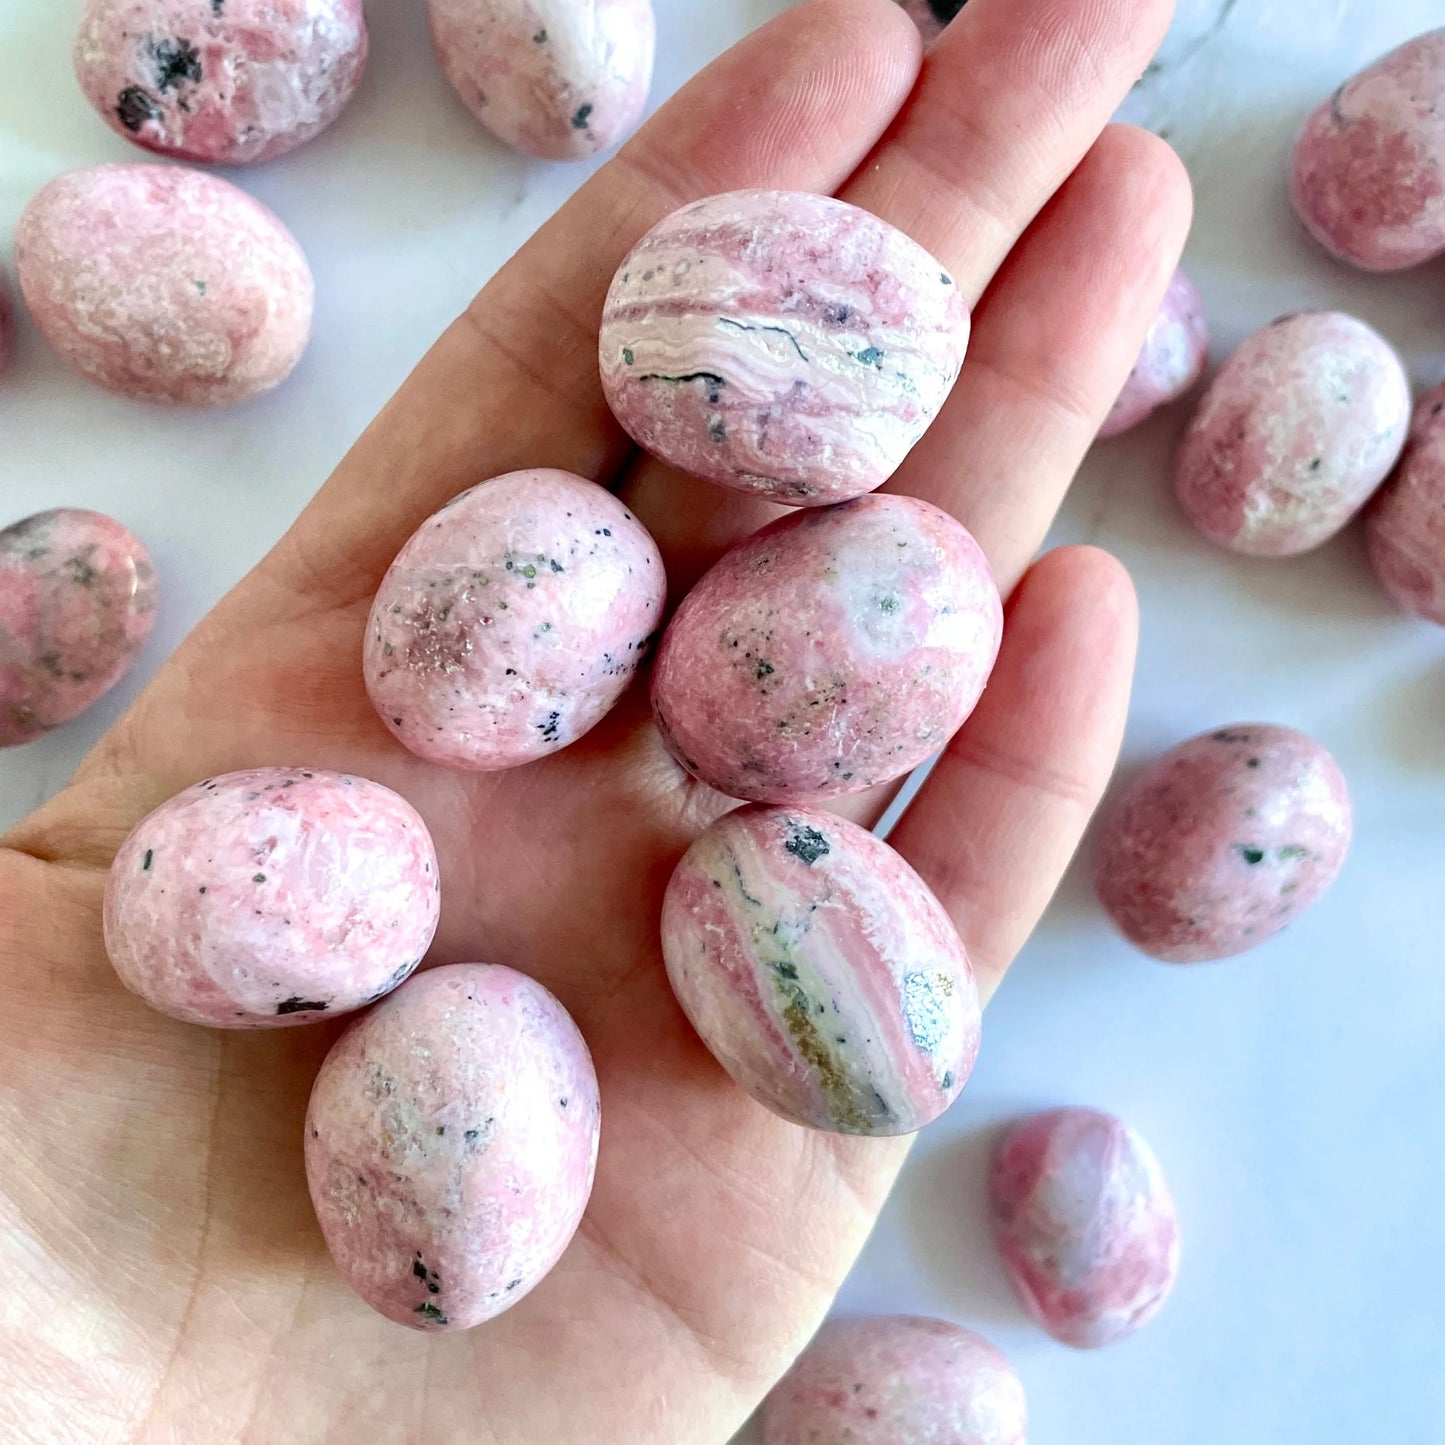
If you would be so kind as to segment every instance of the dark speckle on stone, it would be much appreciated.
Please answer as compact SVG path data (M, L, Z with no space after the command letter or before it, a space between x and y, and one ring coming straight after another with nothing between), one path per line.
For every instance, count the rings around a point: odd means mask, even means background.
M519 1288L523 1281L519 1278L511 1281L507 1284L506 1288L509 1292Z
M142 863L142 871L150 871L152 867L154 855L154 850L147 849L144 855Z
M571 124L574 129L581 130L587 129L593 108L592 102L582 104L572 117Z
M155 66L156 84L162 92L177 88L184 82L199 83L203 76L199 52L187 39L151 41L150 54Z
M537 44L545 44L548 38L548 34L545 28L542 28L533 35L533 42Z
M293 996L276 1005L275 1014L279 1016L302 1012L318 1012L325 1011L328 1006L325 1001L311 1000L305 1000L298 996Z
M257 874L253 875L253 883L262 884L266 882L266 874L258 872Z
M803 826L793 828L785 842L785 849L810 867L831 852L830 845L826 837L818 830L811 827Z
M448 1317L439 1307L429 1299L416 1306L414 1312L420 1316L429 1323L444 1325L448 1323Z
M1240 855L1248 866L1255 866L1263 862L1266 855L1264 850L1250 845L1241 845L1239 849Z
M129 131L136 134L147 121L159 121L163 115L162 109L145 90L137 86L130 86L119 92L115 109L120 122Z

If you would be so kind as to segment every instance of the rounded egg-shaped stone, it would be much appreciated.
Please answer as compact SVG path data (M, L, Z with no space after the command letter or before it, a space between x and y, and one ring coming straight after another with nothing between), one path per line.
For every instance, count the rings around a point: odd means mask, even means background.
M460 769L495 771L552 754L590 730L618 702L649 650L667 598L663 562L651 535L609 491L579 477L557 470L531 470L495 478L459 496L420 527L390 566L373 604L365 640L364 671L369 694L383 722L406 747L427 760Z
M1008 1274L1023 1304L1050 1336L1078 1349L1098 1348L1126 1338L1158 1313L1173 1288L1179 1263L1179 1233L1174 1205L1157 1158L1145 1139L1118 1119L1099 1110L1071 1107L1038 1113L1007 1130L993 1156L987 1190L993 1229Z
M228 774L205 780L168 800L142 820L123 843L110 869L104 904L104 947L122 983L152 1007L182 1021L222 1028L264 1028L308 1023L361 1007L391 990L416 968L430 944L440 915L437 858L426 826L411 805L389 789L365 779L321 770L273 767Z
M237 164L265 161L289 152L329 126L347 105L362 78L369 40L361 0L88 0L74 44L74 67L83 93L105 122L123 137L151 151L200 163Z
M987 681L1001 641L1002 605L989 565L971 535L945 512L915 498L881 494L823 510L801 510L766 527L725 555L686 596L663 636L651 684L659 730L679 763L723 793L752 801L802 802L859 790L901 776L941 747L972 711Z
M201 406L230 404L256 396L278 385L296 366L309 340L314 294L311 272L297 243L271 211L219 177L180 167L140 163L99 165L61 175L40 190L21 217L16 237L17 272L25 300L40 332L71 368L108 390L146 401Z
M692 843L666 888L662 921L663 953L672 990L699 1036L730 1076L756 1100L791 1122L831 1132L877 1136L913 1133L943 1113L966 1083L980 1046L981 1004L966 950L941 903L899 855L866 830L830 814L796 808L749 806L723 816Z
M1095 846L1095 884L1100 901L1120 931L1142 951L1165 962L1198 963L1233 956L1260 945L1296 919L1325 893L1343 866L1352 836L1352 808L1345 779L1333 757L1318 742L1291 728L1260 724L1240 724L1203 733L1173 748L1144 768L1104 811Z
M1445 626L1445 384L1424 395L1416 410L1412 435L1399 468L1373 502L1367 518L1368 551L1379 579L1400 608L1405 612Z
M1235 552L1262 557L1294 556L1321 545L1346 525L1390 472L1401 452L1410 424L1411 400L1408 379L1396 352L1365 323L1344 314L1316 312L1283 317L1253 334L1233 354L1205 391L1180 445L1175 464L1176 494L1187 517L1206 539Z
M618 421L641 446L674 467L717 484L791 504L816 507L874 491L893 473L939 412L961 367L968 339L969 313L945 268L912 239L874 215L833 198L786 191L744 191L693 202L659 222L622 261L605 299L599 347L603 390Z
M585 1042L562 1005L537 982L504 966L457 963L419 974L349 1028L327 1056L312 1090L305 1123L305 1163L309 1188L322 1233L344 1279L367 1304L394 1322L429 1331L467 1329L499 1314L525 1296L553 1268L577 1229L592 1188L598 1149L600 1108L596 1078Z
M656 49L656 22L650 0L471 0L429 0L431 34L443 71L465 105L500 140L527 155L559 161L583 159L619 144L636 128L646 108Z
M0 530L0 748L25 743L74 718L94 704L122 678L134 662L155 621L155 572L146 548L128 529L104 514L72 507L40 512Z
M1008 1360L980 1334L941 1319L894 1315L828 1321L767 1398L760 1413L762 1445L1026 1445L1027 1411L1023 1386Z
M1182 270L1175 271L1133 370L1098 434L1102 440L1119 435L1144 422L1154 411L1188 392L1201 378L1208 359L1209 333L1202 300L1192 282Z

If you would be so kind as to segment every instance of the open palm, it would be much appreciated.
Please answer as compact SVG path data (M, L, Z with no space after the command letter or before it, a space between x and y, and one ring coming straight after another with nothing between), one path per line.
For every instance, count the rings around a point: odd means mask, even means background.
M955 512L979 537L1011 599L1005 649L988 694L893 837L956 917L987 991L996 983L1055 887L1113 764L1126 704L1134 637L1133 594L1118 564L1088 549L1059 550L1025 571L1083 451L1126 374L1182 244L1190 203L1179 164L1152 136L1103 126L1167 24L1168 0L973 0L922 66L913 28L887 0L810 0L747 40L687 88L501 272L436 346L272 554L201 624L61 795L15 830L0 853L0 950L9 983L0 1074L0 1436L17 1441L389 1442L685 1445L726 1440L817 1323L867 1233L903 1156L900 1143L818 1136L777 1121L733 1087L695 1040L668 992L655 937L661 890L680 851L726 801L684 777L662 748L639 689L589 737L555 758L506 774L465 778L426 766L396 746L366 703L358 664L368 603L385 566L419 521L468 484L522 466L560 466L617 486L664 547L675 598L720 549L771 513L637 458L607 413L596 376L595 332L605 286L626 248L661 215L692 197L749 185L837 192L898 224L942 258L976 308L973 348L954 398L893 484ZM603 1096L603 1137L596 1189L579 1235L555 1272L512 1311L470 1334L422 1337L383 1321L350 1296L330 1265L306 1199L299 1135L308 1088L336 1026L265 1035L216 1034L159 1018L120 989L100 948L99 909L108 858L142 813L201 776L262 763L337 767L391 784L422 810L440 850L445 904L433 960L507 962L543 980L573 1013L593 1049Z

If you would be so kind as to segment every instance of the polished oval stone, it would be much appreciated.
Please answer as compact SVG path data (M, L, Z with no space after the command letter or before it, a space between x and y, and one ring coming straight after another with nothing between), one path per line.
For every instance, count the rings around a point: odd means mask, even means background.
M1134 368L1098 434L1101 439L1117 436L1142 423L1160 407L1190 391L1203 374L1208 359L1209 333L1201 297L1185 273L1178 269L1170 283Z
M1383 585L1402 610L1445 627L1445 384L1424 395L1417 408L1410 443L1396 474L1379 494L1368 515L1367 530L1370 558Z

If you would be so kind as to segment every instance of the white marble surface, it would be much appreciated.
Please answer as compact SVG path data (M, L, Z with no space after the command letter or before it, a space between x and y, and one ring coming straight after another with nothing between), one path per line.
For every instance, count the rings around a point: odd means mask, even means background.
M1312 729L1337 752L1357 792L1360 839L1340 886L1308 919L1259 953L1215 968L1174 971L1144 961L1109 934L1076 873L988 1014L982 1062L959 1106L924 1137L839 1307L943 1313L982 1328L1013 1356L1029 1389L1037 1445L1439 1445L1445 1431L1445 847L1445 633L1390 615L1351 536L1294 563L1245 562L1207 548L1183 524L1168 493L1166 461L1178 414L1095 451L1056 529L1056 540L1090 538L1116 550L1131 566L1144 600L1143 651L1127 753L1135 759L1202 727L1254 717ZM28 329L0 393L0 509L6 522L48 505L90 505L116 514L151 542L165 586L162 621L131 681L85 719L27 748L0 754L0 826L48 795L185 630L264 551L443 324L586 172L521 162L484 139L439 79L427 47L421 4L381 0L371 6L375 62L355 108L317 144L243 179L292 225L316 264L320 294L316 344L291 384L263 403L228 414L166 414L107 397L66 374ZM1445 264L1397 279L1354 276L1316 254L1293 227L1279 184L1293 130L1311 104L1363 61L1442 18L1441 0L1182 0L1175 34L1128 109L1166 132L1191 166L1200 209L1188 259L1216 325L1216 358L1257 324L1299 306L1339 306L1364 316L1401 346L1420 385L1445 375ZM1010 1298L983 1231L981 1181L991 1130L1018 1111L1066 1100L1115 1108L1151 1137L1174 1183L1186 1243L1181 1285L1162 1317L1130 1343L1096 1355L1073 1355L1030 1328ZM68 65L72 5L0 0L0 255L26 198L49 176L77 164L132 155L79 100ZM785 0L660 0L659 97Z

